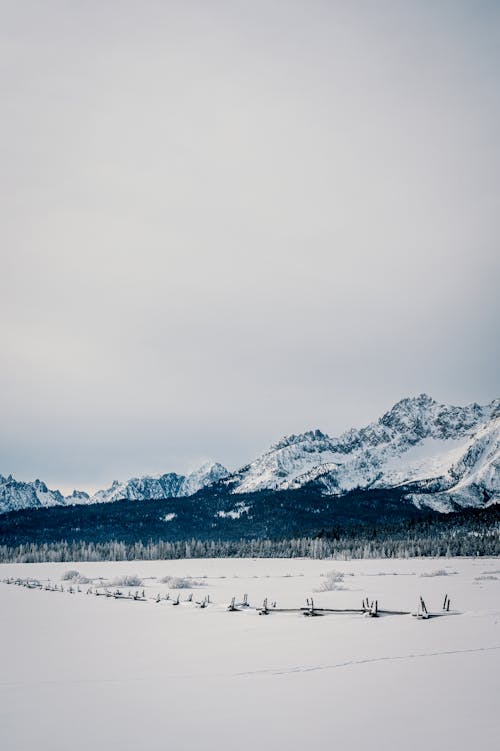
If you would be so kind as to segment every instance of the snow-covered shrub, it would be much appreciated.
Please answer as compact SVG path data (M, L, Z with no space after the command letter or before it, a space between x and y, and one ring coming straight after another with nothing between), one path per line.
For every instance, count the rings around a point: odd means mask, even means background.
M444 569L437 569L430 572L424 572L420 574L420 577L435 577L446 576L454 574L455 574L459 573L455 571L448 571Z
M73 581L79 578L80 574L77 570L67 570L61 575L61 580L66 581Z
M161 580L161 582L168 585L172 589L188 589L200 586L204 586L202 582L195 580L189 577L184 578L180 577L165 576Z
M475 578L476 581L491 580L498 580L498 577L494 575L488 574L487 575L483 575L477 576Z
M344 579L345 574L342 572L335 570L331 570L323 574L320 575L323 577L338 582L342 582Z
M139 577L135 575L124 575L117 577L110 582L111 586L118 586L126 587L143 586L143 580Z
M316 591L320 592L325 591L331 591L343 589L342 583L344 580L344 573L337 571L333 570L323 575L324 580Z

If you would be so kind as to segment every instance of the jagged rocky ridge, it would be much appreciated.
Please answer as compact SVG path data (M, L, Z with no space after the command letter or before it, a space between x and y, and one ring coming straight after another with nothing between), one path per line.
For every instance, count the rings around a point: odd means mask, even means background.
M105 503L120 500L134 500L157 499L190 496L205 487L217 482L229 474L221 464L208 462L186 476L175 473L168 473L157 476L145 476L131 479L125 482L114 481L110 487L90 495L83 491L74 490L72 494L64 496L57 490L50 490L40 479L33 482L22 482L15 480L12 476L6 477L0 476L0 513L27 508L37 508L81 504Z
M186 476L173 473L135 478L122 483L117 482L91 496L80 490L65 498L59 491L49 490L43 482L24 483L0 476L0 512L20 509L75 504L102 503L125 499L138 500L187 497L210 487L231 494L245 494L261 491L313 488L326 496L340 496L352 490L404 489L404 497L418 507L427 507L441 511L449 511L459 506L484 506L500 500L500 399L483 406L475 404L462 407L439 404L426 394L413 398L402 399L377 421L359 429L351 429L335 439L317 430L285 437L250 464L231 474L220 464L208 463ZM251 512L250 508L243 509L235 497L235 507L224 511L232 520Z
M414 398L402 399L377 421L360 429L352 429L335 439L317 430L284 438L253 462L223 481L236 493L246 493L264 489L286 490L314 485L327 495L339 495L354 489L408 488L408 497L418 506L423 505L442 511L451 510L457 504L461 506L477 506L500 500L500 399L483 406L475 404L462 407L439 404L430 397L424 394Z

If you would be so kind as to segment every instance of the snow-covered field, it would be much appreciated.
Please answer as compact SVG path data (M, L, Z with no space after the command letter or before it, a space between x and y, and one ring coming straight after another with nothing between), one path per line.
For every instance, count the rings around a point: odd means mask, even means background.
M0 566L0 578L31 577L64 587L64 592L0 584L0 748L5 751L71 751L94 749L189 750L231 747L298 750L315 746L344 749L494 749L500 735L500 559L430 559L353 561L194 559L176 561L55 564L16 564ZM430 611L440 613L445 593L459 614L423 620L405 614L372 618L359 614L338 614L306 619L301 613L274 613L262 618L254 608L228 613L227 606L233 596L240 602L246 593L250 604L260 606L265 597L279 608L299 608L311 596L318 607L359 608L365 595L384 609L413 611L421 594ZM87 590L135 574L144 584L119 588L124 593L145 590L146 601L88 596ZM172 589L179 581L159 582L163 577L192 578L199 584L193 588ZM74 569L91 582L61 580L67 569ZM195 604L210 595L210 604L202 609ZM343 573L344 577L324 576L333 570ZM179 593L180 606L171 605ZM184 601L193 592L193 602Z

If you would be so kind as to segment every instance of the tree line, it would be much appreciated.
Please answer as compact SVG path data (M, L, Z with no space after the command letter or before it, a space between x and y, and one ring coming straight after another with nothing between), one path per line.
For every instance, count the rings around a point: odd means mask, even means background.
M187 558L274 558L353 559L458 556L500 556L500 507L496 506L481 512L473 511L448 515L442 518L423 521L407 521L397 525L321 530L317 535L279 539L206 540L201 539L133 541L113 540L102 541L70 540L25 543L16 545L0 545L0 562L30 563L47 562L144 560L165 560Z

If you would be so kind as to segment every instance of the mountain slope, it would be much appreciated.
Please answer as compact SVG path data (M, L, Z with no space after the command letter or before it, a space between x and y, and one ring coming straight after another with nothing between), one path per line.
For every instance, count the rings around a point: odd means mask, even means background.
M207 462L191 473L186 476L175 473L168 473L156 476L144 476L130 479L122 484L115 480L110 488L99 491L89 498L88 503L97 503L110 502L118 500L138 500L170 498L189 496L203 488L220 480L228 475L228 471L221 464Z
M0 475L0 513L4 513L8 511L29 508L42 508L60 505L64 505L65 501L64 496L57 490L49 490L43 482L37 479L33 482L23 482L15 480L11 474L7 477Z
M173 473L168 473L157 476L145 476L131 479L125 482L114 481L110 487L90 495L83 491L74 490L71 495L64 496L57 490L49 490L45 484L39 480L32 482L22 482L15 480L12 476L6 477L0 476L0 513L23 509L113 502L119 500L139 500L160 499L189 496L227 476L228 472L221 464L207 462L186 476Z
M353 489L391 488L409 485L414 492L411 498L417 506L423 503L444 511L452 508L454 502L460 505L477 505L500 498L500 400L485 406L474 404L462 407L439 404L425 394L400 401L377 421L358 430L352 429L337 438L332 438L318 430L284 438L257 459L224 481L235 494L267 489L283 490L301 488L313 483L328 495L340 495Z
M455 510L457 506L481 506L500 500L500 399L483 406L473 404L461 407L440 404L424 393L417 397L400 400L378 420L360 429L352 429L335 438L317 430L283 438L250 464L231 474L219 463L207 463L186 476L173 473L132 478L122 483L115 481L111 486L92 495L77 490L65 498L58 490L53 491L40 481L25 483L0 476L0 513L26 508L103 503L125 500L138 501L188 497L205 490L216 495L221 490L225 496L251 494L260 491L282 491L310 489L322 496L340 497L352 491L399 490L398 496L418 507L426 507L441 511ZM245 506L235 498L232 508L222 509L227 518L236 520L246 513Z

